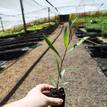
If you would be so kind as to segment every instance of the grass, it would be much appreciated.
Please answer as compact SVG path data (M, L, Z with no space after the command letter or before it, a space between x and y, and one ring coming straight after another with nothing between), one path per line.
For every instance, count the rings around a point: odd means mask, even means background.
M13 36L13 34L18 34L24 32L23 27L24 26L18 26L18 27L11 29L7 30L4 32L1 31L0 33L0 37L5 37L10 36L8 37ZM50 25L54 25L55 23L54 22L50 22L50 24L48 23L46 23L35 25L30 26L32 25L28 26L27 25L27 30L31 31L34 30L39 30L45 28L43 27L48 27Z
M83 17L79 17L78 22L80 22L82 20L84 23L81 24L83 25L87 28L94 28L101 29L103 33L104 32L107 32L107 17L105 16L81 16Z
M0 37L12 36L14 34L18 34L22 32L23 32L25 31L14 32L10 31L6 31L4 32L0 32Z
M107 38L107 34L106 36L107 30L107 15L102 15L98 14L100 15L94 15L80 16L76 16L70 19L73 20L74 20L75 17L78 17L77 21L75 23L76 28L77 27L81 25L85 27L87 29L100 29L102 32L102 37Z
M49 23L45 23L37 25L35 25L28 27L28 30L39 30L45 28L43 27L48 27L49 25L54 25L55 23L54 22L50 22L50 24Z
M10 29L8 29L3 32L4 31L0 31L0 37L13 36L13 34L18 34L24 32L23 27L24 26L20 26Z

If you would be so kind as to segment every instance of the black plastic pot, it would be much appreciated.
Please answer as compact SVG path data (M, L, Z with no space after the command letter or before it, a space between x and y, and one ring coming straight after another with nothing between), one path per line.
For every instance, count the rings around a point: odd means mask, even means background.
M51 106L54 107L65 107L65 93L64 88L59 88L61 89L54 88L53 90L53 87L50 91L49 95L50 97L59 98L63 99L63 101L62 105L58 106Z

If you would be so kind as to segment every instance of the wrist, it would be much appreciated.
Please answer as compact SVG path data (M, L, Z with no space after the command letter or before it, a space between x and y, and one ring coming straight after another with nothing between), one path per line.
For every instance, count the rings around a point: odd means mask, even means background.
M30 99L26 97L25 96L22 100L21 98L21 101L23 105L23 107L33 107L33 106Z
M24 106L22 107L40 107L38 105L38 101L35 101L35 99L27 97L24 97L22 100Z
M3 106L4 107L28 107L26 102L27 102L25 98L23 98L17 101L12 102Z

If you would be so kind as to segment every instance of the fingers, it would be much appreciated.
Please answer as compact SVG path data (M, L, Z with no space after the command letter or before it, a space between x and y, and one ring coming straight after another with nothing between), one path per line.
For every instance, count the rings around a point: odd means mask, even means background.
M50 90L45 90L41 93L45 94L50 93Z
M40 84L36 86L37 89L41 91L47 90L51 90L49 89L54 88L54 86L47 84Z
M51 105L61 105L63 102L63 100L58 98L54 98L48 97L48 104Z

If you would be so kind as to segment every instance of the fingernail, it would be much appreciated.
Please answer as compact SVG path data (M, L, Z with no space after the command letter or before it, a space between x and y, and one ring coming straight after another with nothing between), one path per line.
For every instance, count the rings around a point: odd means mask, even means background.
M59 103L62 103L64 101L61 99L60 98Z

